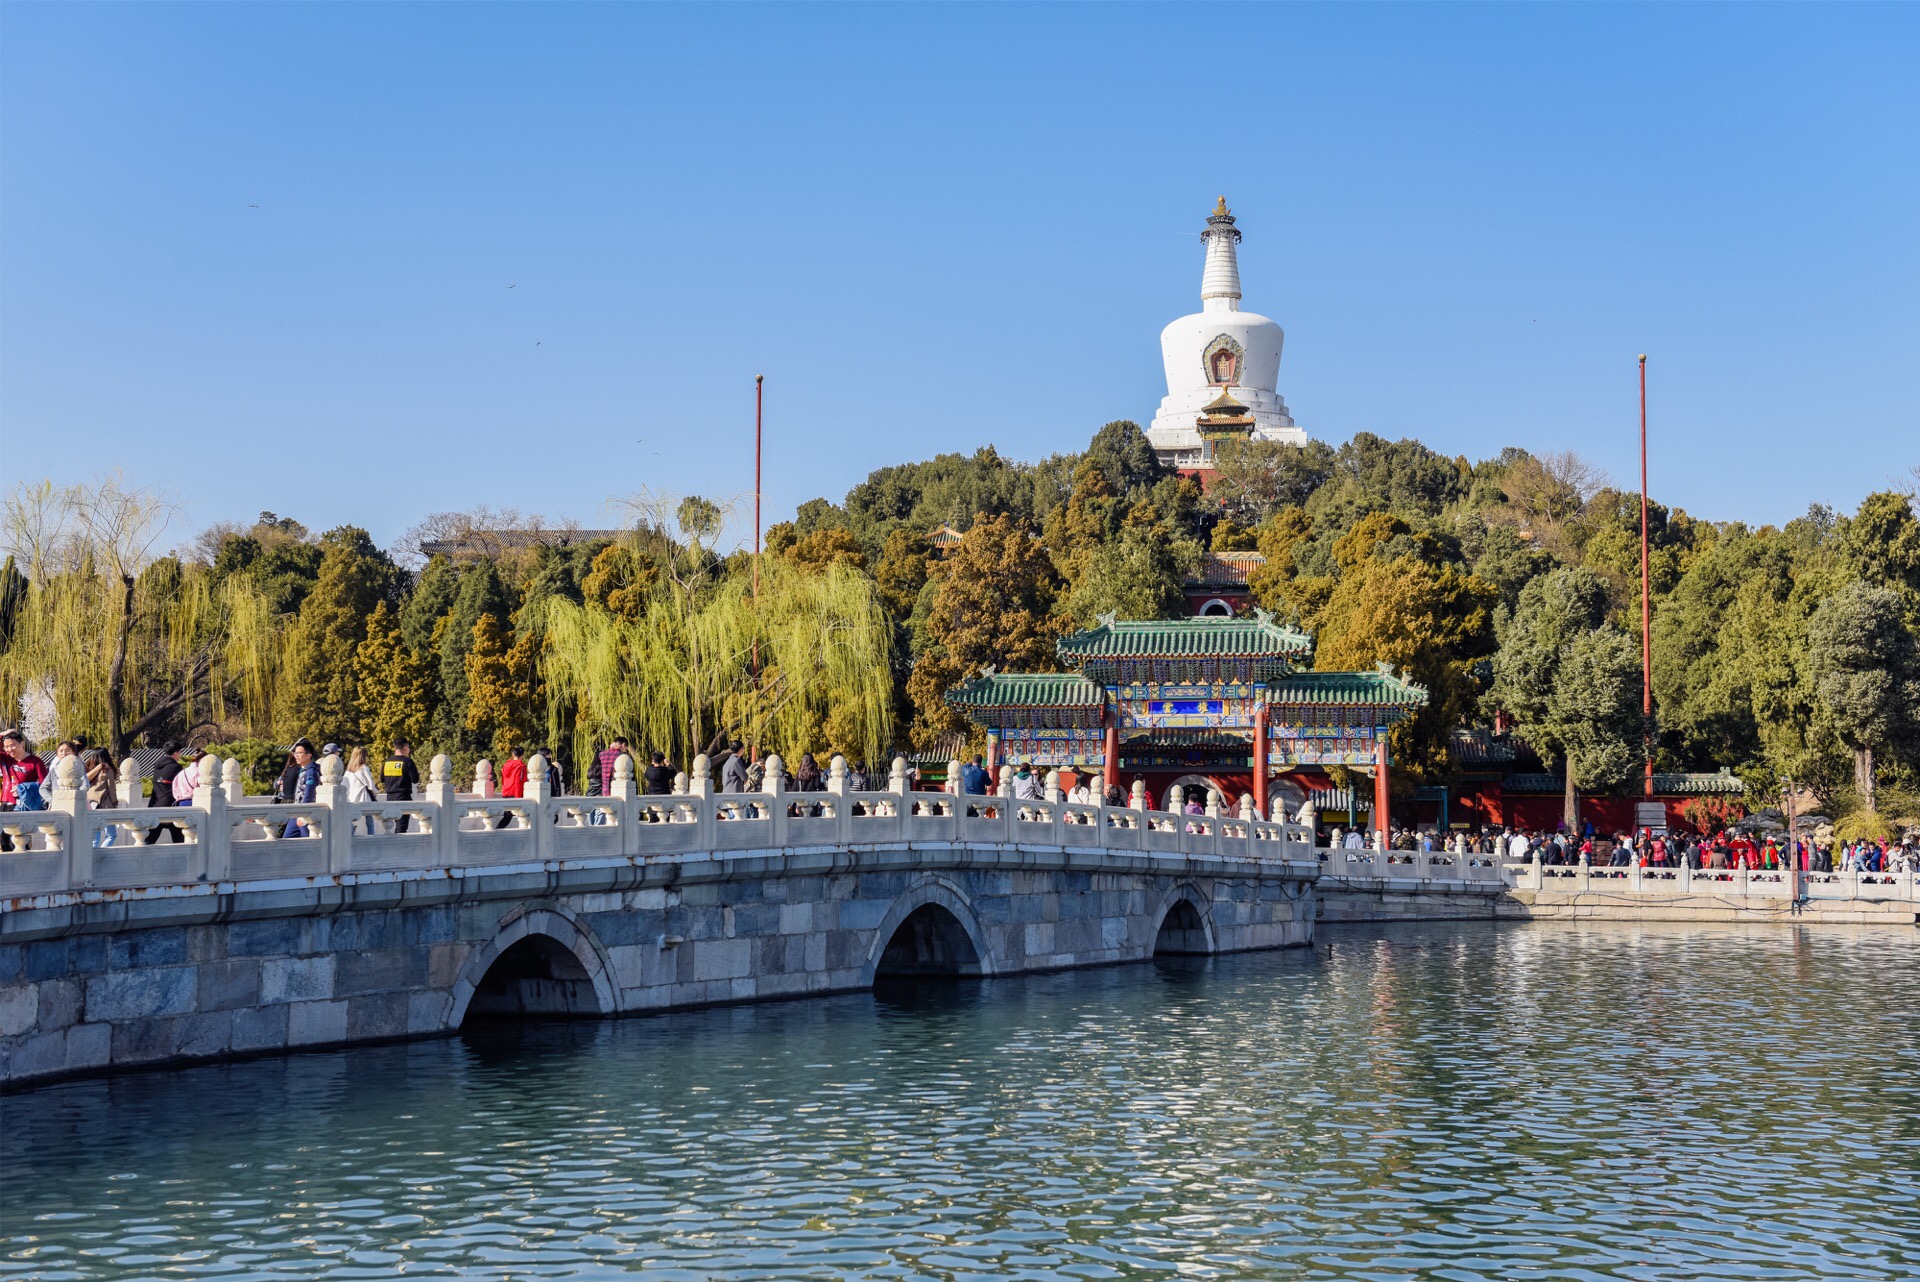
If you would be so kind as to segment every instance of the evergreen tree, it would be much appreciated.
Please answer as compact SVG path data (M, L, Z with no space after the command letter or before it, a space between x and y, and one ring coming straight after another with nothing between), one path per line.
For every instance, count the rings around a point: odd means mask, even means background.
M992 665L1015 671L1042 672L1058 670L1054 646L1060 627L1051 615L1061 582L1040 541L1005 516L978 519L943 560L931 567L930 578L937 585L908 685L908 694L917 714L913 732L916 742L930 743L946 732L965 729L966 723L943 701L947 690Z
M356 652L355 662L362 716L363 740L376 757L387 750L397 738L405 738L418 747L425 747L435 700L436 673L426 654L407 645L397 612L383 600L368 619L366 637Z
M1532 580L1523 591L1513 612L1501 612L1489 705L1514 717L1516 733L1549 761L1559 761L1565 776L1564 817L1570 831L1578 829L1578 789L1602 789L1622 785L1644 758L1641 743L1643 728L1637 689L1639 660L1633 640L1607 621L1609 602L1605 580L1592 570L1564 568Z
M536 667L540 641L531 627L517 634L508 631L497 616L486 612L477 620L465 662L468 692L466 729L499 760L515 746L528 746L542 724L542 703L539 676Z
M1809 659L1815 685L1841 740L1854 755L1855 787L1866 810L1876 811L1876 752L1889 757L1910 752L1920 738L1920 646L1903 618L1903 599L1897 591L1856 581L1823 603L1811 619L1808 630Z
M320 573L288 634L284 673L288 685L283 731L323 739L360 743L362 711L355 656L376 606L397 601L405 577L361 528L343 526L322 536Z
M434 741L452 754L487 751L487 740L469 728L469 695L466 659L474 640L476 626L483 615L492 614L496 620L508 618L512 612L508 587L491 561L481 561L463 571L451 606L437 623L434 641L437 653L441 694L432 732Z

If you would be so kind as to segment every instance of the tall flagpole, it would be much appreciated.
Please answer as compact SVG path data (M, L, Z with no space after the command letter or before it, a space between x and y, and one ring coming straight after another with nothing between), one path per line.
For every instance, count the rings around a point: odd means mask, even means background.
M763 395L764 374L756 377L756 426L754 503L755 525L753 575L753 596L757 607L759 592L759 575L761 548L762 439Z
M1650 799L1654 794L1651 704L1651 654L1647 460L1646 356L1641 353L1639 360L1641 493L1641 559L1643 638L1643 699L1644 795Z
M757 634L757 617L759 593L762 532L761 520L763 396L764 375L756 375L755 475L754 482L754 515L755 523L752 580L752 593L756 616L756 639L753 645L753 667L757 689L759 673Z

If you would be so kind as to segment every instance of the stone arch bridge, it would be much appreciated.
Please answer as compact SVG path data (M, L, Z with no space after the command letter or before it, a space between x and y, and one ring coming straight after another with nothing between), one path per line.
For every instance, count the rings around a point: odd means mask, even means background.
M612 796L499 798L455 792L441 757L421 798L407 802L347 803L332 764L314 804L271 806L241 795L237 762L211 771L188 808L91 811L80 788L57 786L50 811L0 816L14 851L0 855L0 1086L110 1068L447 1033L474 1019L537 1015L596 1016L861 989L889 976L983 976L1310 943L1320 866L1305 828L1241 814L1188 815L1066 802L910 792L900 765L887 791L851 793L838 771L828 793L713 794L701 768L679 796L637 796L624 758Z

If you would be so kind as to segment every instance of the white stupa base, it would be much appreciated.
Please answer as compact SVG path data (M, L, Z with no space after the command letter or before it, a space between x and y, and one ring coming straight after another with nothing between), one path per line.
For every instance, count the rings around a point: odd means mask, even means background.
M1203 407L1221 391L1216 386L1164 397L1146 435L1162 465L1188 470L1205 467L1204 441L1195 424ZM1257 389L1236 387L1228 390L1246 405L1255 421L1252 439L1305 445L1309 435L1288 415L1284 401L1275 393Z

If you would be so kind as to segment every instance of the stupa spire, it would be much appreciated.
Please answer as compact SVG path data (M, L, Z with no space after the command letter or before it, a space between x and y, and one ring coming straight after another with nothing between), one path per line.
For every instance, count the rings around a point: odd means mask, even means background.
M1222 195L1201 236L1207 248L1202 285L1203 309L1209 311L1238 311L1242 294L1235 247L1243 237Z

